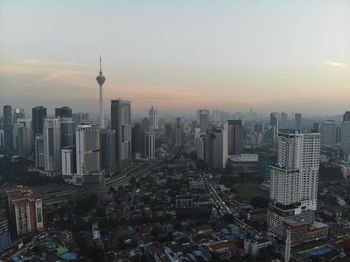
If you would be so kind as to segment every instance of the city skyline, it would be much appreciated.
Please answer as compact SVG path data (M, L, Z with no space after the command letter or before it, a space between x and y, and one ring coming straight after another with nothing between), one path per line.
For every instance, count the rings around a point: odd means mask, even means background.
M107 113L111 99L121 98L132 101L134 114L139 114L154 105L163 113L184 114L202 108L247 112L251 109L266 114L273 111L288 112L301 112L305 115L338 115L348 109L350 79L349 72L350 36L346 33L349 20L350 3L345 1L296 1L285 3L250 1L238 1L234 3L223 1L215 5L207 1L199 3L164 3L156 1L151 5L144 2L135 3L113 2L108 1L101 5L94 3L87 4L77 20L75 16L83 2L42 2L39 8L24 2L2 1L1 6L1 19L0 34L3 40L0 44L0 103L15 105L28 110L36 105L42 105L51 108L67 105L72 107L74 111L98 112L98 88L94 79L99 68L98 59L101 54L104 61L104 74L108 79L104 88L104 106Z

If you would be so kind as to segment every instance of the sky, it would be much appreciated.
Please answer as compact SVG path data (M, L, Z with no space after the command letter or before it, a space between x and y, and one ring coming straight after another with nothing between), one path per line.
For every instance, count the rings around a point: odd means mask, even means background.
M0 105L8 104L28 110L35 105L44 105L51 109L58 106L67 105L72 107L74 111L98 112L98 87L95 78L99 70L99 56L102 56L103 72L106 77L104 88L105 113L109 111L110 100L117 98L131 100L133 112L144 113L153 104L162 113L180 114L194 111L199 108L218 109L235 112L256 111L267 114L272 111L298 112L324 115L341 114L350 107L350 1L296 0L291 1L271 0L176 0L95 1L83 0L30 0L1 0L0 8Z

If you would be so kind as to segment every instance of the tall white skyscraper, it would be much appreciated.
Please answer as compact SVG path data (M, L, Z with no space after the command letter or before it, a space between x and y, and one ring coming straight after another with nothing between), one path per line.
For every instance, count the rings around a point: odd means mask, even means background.
M152 106L150 110L149 109L149 113L150 129L153 130L157 130L158 128L158 110L156 109Z
M44 169L47 173L48 176L60 175L61 165L61 146L60 123L60 118L45 118L44 121L43 133L44 149Z
M77 175L83 176L92 173L100 172L100 131L97 127L90 125L78 125L76 128L76 163Z
M99 85L99 118L100 128L105 128L104 114L103 101L103 85L106 79L102 72L102 65L101 56L100 58L100 70L99 74L96 78L97 81Z
M315 210L317 210L317 200L318 180L320 160L320 133L301 133L298 131L290 131L286 130L278 133L278 157L276 165L271 166L270 187L270 206L268 214L268 222L269 230L278 236L283 238L286 237L287 227L293 228L294 225L302 220L305 225L313 223ZM292 238L295 239L295 236L292 231Z

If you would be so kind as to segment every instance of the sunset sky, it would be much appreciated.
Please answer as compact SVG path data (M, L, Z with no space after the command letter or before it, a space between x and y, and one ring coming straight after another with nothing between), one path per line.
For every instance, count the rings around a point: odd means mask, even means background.
M105 111L109 112L109 99L120 98L131 100L134 111L140 113L154 105L163 113L185 113L200 108L219 109L231 111L247 111L251 108L265 114L272 111L301 112L308 114L340 114L350 109L350 1L295 0L291 1L248 0L236 1L208 0L90 1L86 0L30 1L1 0L0 8L0 105L8 104L28 110L34 105L43 105L52 108L63 105L69 105L76 111L98 112L98 87L95 78L99 70L99 56L102 56L104 73L107 79L105 85Z

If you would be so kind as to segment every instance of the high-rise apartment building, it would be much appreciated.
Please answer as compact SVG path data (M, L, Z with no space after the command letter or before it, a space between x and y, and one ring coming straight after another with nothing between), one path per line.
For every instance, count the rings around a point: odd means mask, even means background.
M100 130L98 127L90 125L78 125L76 128L76 160L77 176L83 176L92 173L100 172L101 168L100 167L101 162L100 161Z
M231 155L239 155L243 153L244 141L244 130L242 122L242 120L228 120L228 154Z
M325 121L321 123L321 144L324 145L335 145L336 143L336 122L333 120L325 120Z
M42 200L40 196L32 191L29 187L18 186L17 187L6 189L5 191L7 198L9 217L10 222L14 225L17 235L27 234L28 233L43 229L43 209Z
M217 169L222 169L226 167L226 165L228 158L228 129L227 124L224 124L223 127L214 127L207 131L205 141L205 160L209 168Z
M11 105L4 105L3 110L4 128L4 146L7 151L8 152L12 152L13 148L13 139L12 132L13 124L12 113L12 109Z
M150 110L149 111L150 128L152 130L156 130L160 127L157 126L159 125L158 118L158 110L156 109L152 106Z
M299 225L305 227L305 231L314 222L314 214L317 209L318 178L320 161L320 133L301 133L298 131L292 131L284 130L278 133L278 156L276 165L271 166L270 187L270 202L268 216L268 226L270 231L282 238L286 237L287 230L295 229ZM303 241L307 238L306 231L304 235L296 235L293 230L292 236L293 242Z
M61 117L64 118L72 118L72 110L71 108L67 106L62 106L64 107L56 108L55 109L55 117L58 118L58 117L61 118Z
M131 105L130 101L121 100L121 99L111 100L111 128L115 130L116 134L116 166L118 170L124 169L130 165L132 160L131 139L132 139L131 132Z
M11 235L9 229L8 222L7 218L5 214L5 209L4 212L0 211L0 252L2 252L10 248L12 243L11 240Z
M61 143L60 122L60 118L46 118L44 121L43 137L44 143L44 169L48 176L52 176L59 175L61 170Z
M302 114L300 113L295 113L295 129L297 130L301 130L302 116Z
M38 134L43 134L44 119L46 118L47 114L47 109L42 106L37 106L34 108L32 108L32 121L33 137L36 138L34 137Z

